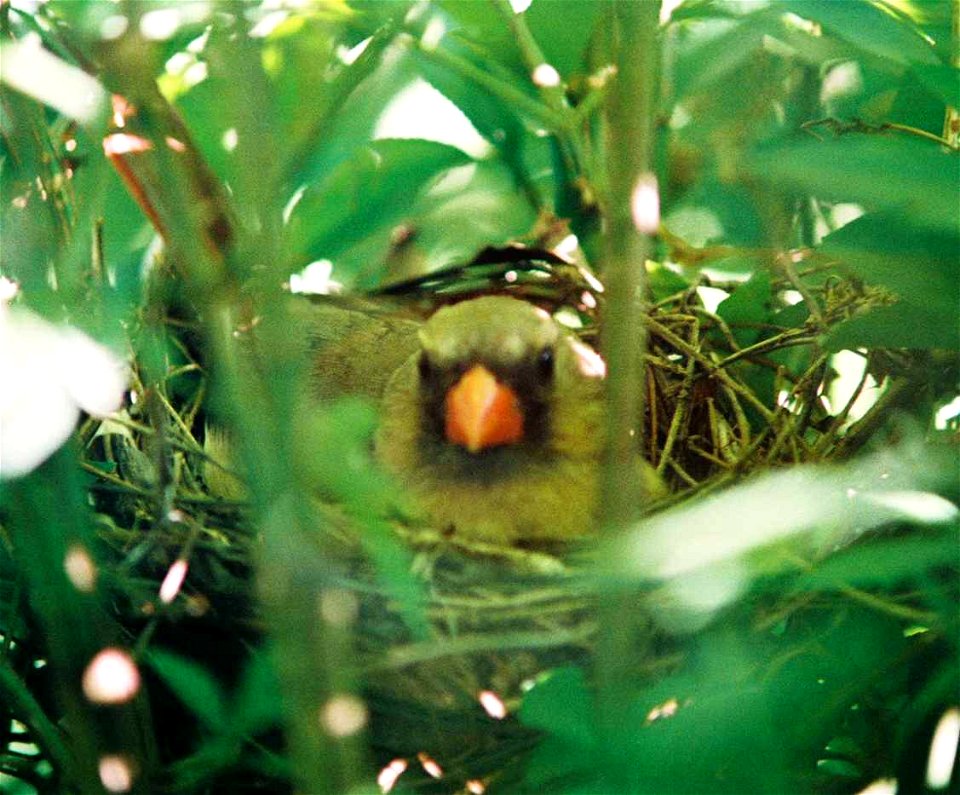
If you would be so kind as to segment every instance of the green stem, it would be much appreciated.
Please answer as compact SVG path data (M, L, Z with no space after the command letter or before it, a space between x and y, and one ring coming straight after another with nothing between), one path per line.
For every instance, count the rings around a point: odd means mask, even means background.
M540 66L549 65L541 49L526 24L524 15L515 13L509 0L491 0L494 6L510 27L513 33L519 49L532 79L535 71ZM569 110L563 87L559 84L553 85L537 83L539 92L545 104L559 115L565 115Z
M26 725L31 733L32 737L45 752L56 770L60 771L66 781L76 781L78 777L75 759L55 726L49 719L40 705L18 675L9 665L6 660L0 659L0 699L20 721Z
M518 109L552 132L564 128L567 121L566 116L557 112L518 89L480 69L465 59L442 47L425 48L420 40L416 39L419 50L423 57L455 72L469 81L475 83L505 103Z
M638 514L642 498L638 461L642 443L643 359L645 347L642 300L645 292L645 262L654 249L649 227L642 235L633 221L632 200L641 181L652 186L654 124L659 81L659 47L657 39L660 2L626 2L611 4L607 12L617 76L611 86L606 109L608 165L605 190L601 203L606 225L604 271L607 292L601 344L609 369L607 385L607 444L601 484L602 530L609 536L617 533ZM598 703L602 746L612 756L600 764L608 773L610 790L624 791L629 785L622 761L616 757L623 734L618 730L624 715L623 700L628 690L630 665L639 653L636 602L618 591L607 596L601 605L597 655Z

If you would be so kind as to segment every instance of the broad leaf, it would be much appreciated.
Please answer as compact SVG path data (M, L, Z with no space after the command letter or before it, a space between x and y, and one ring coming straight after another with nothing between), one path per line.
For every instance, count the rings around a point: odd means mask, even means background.
M471 162L469 157L457 148L431 141L415 139L375 141L357 151L355 155L341 164L325 179L307 189L293 211L288 226L288 244L294 256L306 262L322 258L334 259L351 245L403 217L423 191L448 169Z

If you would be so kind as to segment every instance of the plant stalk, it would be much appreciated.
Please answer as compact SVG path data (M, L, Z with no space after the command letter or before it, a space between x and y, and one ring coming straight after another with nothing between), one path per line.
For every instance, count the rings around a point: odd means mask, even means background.
M611 4L607 12L616 75L610 88L606 110L608 162L602 202L605 226L604 280L608 291L601 340L609 371L607 386L607 445L601 485L602 531L612 538L637 516L644 502L639 465L642 425L645 334L643 319L646 279L645 263L653 249L653 236L658 225L658 191L653 173L653 147L659 78L659 51L658 44L659 2L625 2ZM602 747L612 756L603 767L611 774L610 789L621 791L630 784L622 779L623 765L615 756L623 736L618 729L624 717L623 704L630 669L641 650L637 648L639 617L634 597L622 592L610 592L603 597L597 654L598 708Z

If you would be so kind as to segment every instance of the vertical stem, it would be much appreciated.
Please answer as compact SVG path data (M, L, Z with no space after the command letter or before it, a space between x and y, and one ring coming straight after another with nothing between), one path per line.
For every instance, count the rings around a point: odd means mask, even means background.
M150 781L155 762L155 750L143 692L129 702L109 706L93 704L83 691L82 681L89 662L104 648L125 646L121 630L107 613L108 596L98 586L91 591L81 590L68 577L66 562L71 555L91 556L95 541L81 473L76 464L77 451L68 443L28 476L5 484L4 494L7 523L16 563L27 587L29 606L35 614L55 686L55 693L69 737L67 744L56 734L37 737L61 768L56 771L63 789L83 793L103 793L97 764L105 754L126 757L137 769L133 792L153 791L155 783ZM34 729L45 725L26 691L19 696L22 705L30 706ZM11 686L9 673L5 674L5 689Z
M952 0L951 7L951 65L960 69L960 0ZM945 115L943 137L954 148L960 146L960 109L952 106L947 106Z
M652 237L658 226L658 192L653 171L653 143L659 79L658 23L660 3L654 0L612 3L607 11L614 62L617 71L606 105L607 143L607 170L603 206L605 225L604 277L608 291L601 344L610 370L607 384L608 438L601 487L603 529L609 535L618 533L637 513L642 495L638 463L642 440L644 326L642 320L646 260L652 251ZM629 666L636 652L633 648L636 609L623 593L607 593L601 606L601 624L597 651L598 703L602 746L613 757L622 734L617 731ZM604 767L613 774L623 774L623 765L613 758ZM628 782L612 780L607 783L621 791Z
M323 532L300 489L303 479L296 450L297 430L294 426L305 363L280 282L278 175L267 154L275 150L264 122L274 114L271 92L259 65L259 52L242 30L231 45L220 42L223 69L232 75L239 143L236 155L243 173L228 197L190 140L185 129L135 57L144 44L136 39L116 42L101 54L111 74L122 75L124 95L137 109L138 133L154 145L136 165L145 167L140 181L163 226L167 253L203 321L204 342L211 353L212 402L232 432L250 484L253 521L263 537L255 560L256 578L283 697L286 737L296 790L311 793L344 792L357 785L365 770L362 730L363 704L357 699L351 629L322 620L320 606L331 579L332 556L324 553ZM249 295L254 295L259 320L257 337L240 344L233 332L249 318ZM167 135L181 142L180 152L164 143ZM226 40L231 32L214 31Z

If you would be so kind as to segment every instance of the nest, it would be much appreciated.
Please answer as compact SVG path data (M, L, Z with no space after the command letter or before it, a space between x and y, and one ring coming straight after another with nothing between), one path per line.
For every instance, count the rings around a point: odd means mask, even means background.
M412 553L413 575L427 587L426 613L435 641L421 644L412 638L401 604L384 589L341 509L324 505L333 544L342 564L337 587L356 608L357 658L367 677L373 739L384 763L395 757L436 761L445 769L444 791L490 775L506 776L537 738L516 721L499 721L478 704L478 693L492 690L509 710L528 683L552 667L588 664L595 638L595 595L584 585L567 556L554 550L506 549L456 541L425 527L396 526L395 533ZM103 423L89 420L81 430L106 559L111 560L115 611L141 648L149 641L189 656L228 681L234 681L248 649L262 640L263 628L253 585L252 553L256 543L241 504L218 499L206 491L202 474L206 459L201 438L205 382L202 368L185 345L159 391L133 386L141 400L129 408L127 418ZM818 316L796 323L796 310L783 303L784 323L780 328L746 319L737 324L705 309L695 288L685 288L658 301L647 314L645 454L670 486L668 504L723 485L755 468L797 463L842 454L852 435L839 435L854 400L827 413L820 396L830 380L829 355L816 347L823 330L880 299L851 283L826 281L808 303L819 308ZM552 276L548 285L543 278L520 279L514 291L527 299L577 305L585 338L595 335L591 307L583 305L584 283ZM638 676L653 676L676 663L677 650L652 632L636 662ZM160 583L176 559L190 559L190 575L182 593L169 605L156 598ZM156 731L158 737L178 736L162 752L168 764L189 753L190 737L178 732ZM772 295L793 287L787 280L772 285Z

